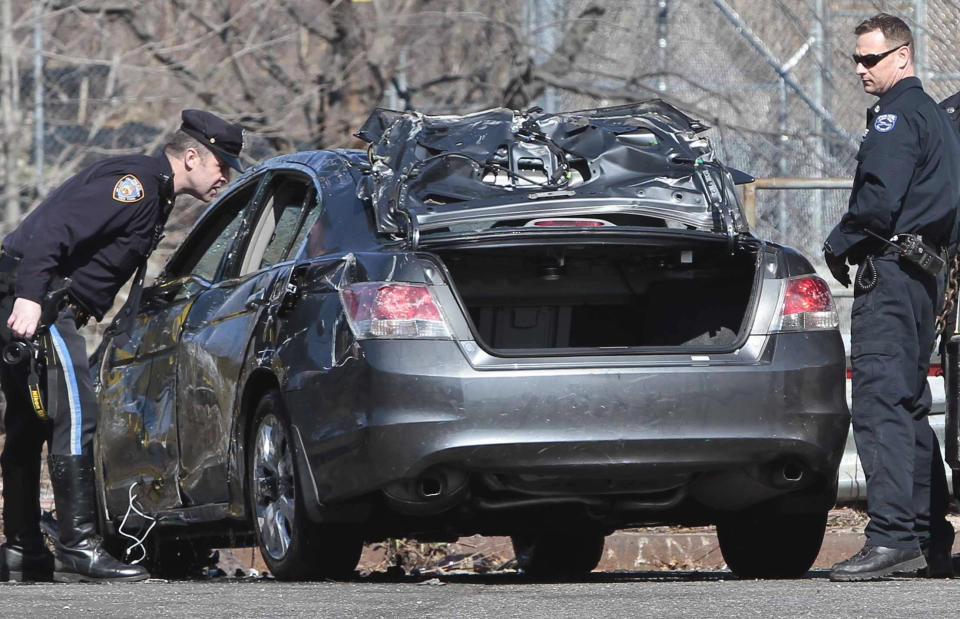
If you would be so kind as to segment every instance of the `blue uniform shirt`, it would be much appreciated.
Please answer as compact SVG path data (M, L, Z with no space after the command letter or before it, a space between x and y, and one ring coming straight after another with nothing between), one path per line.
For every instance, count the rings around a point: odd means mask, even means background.
M58 275L72 278L70 295L99 320L112 305L115 295L155 246L173 202L172 170L166 156L131 155L108 158L86 168L60 185L3 240L3 249L21 257L14 292L16 296L40 302L53 276Z
M878 243L863 230L868 229L886 238L903 233L919 233L927 244L939 247L956 247L956 226L960 197L960 139L948 116L923 90L919 78L909 77L899 81L867 110L867 126L857 156L858 164L847 211L827 238L827 245L835 256L853 256L855 260Z

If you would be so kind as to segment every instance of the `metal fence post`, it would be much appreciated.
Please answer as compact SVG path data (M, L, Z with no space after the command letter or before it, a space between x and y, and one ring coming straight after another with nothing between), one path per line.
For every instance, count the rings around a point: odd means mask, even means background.
M35 188L36 197L41 197L44 192L43 186L44 168L44 134L45 130L44 105L43 56L43 24L44 0L34 0L35 21L33 31L34 58L33 68L34 90L34 144Z

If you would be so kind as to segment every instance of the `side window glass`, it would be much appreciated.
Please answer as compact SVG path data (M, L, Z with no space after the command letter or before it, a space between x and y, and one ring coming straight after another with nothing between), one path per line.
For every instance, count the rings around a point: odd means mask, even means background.
M224 255L239 231L245 209L254 195L258 182L252 181L225 198L217 205L217 211L203 224L204 228L184 246L174 263L167 267L167 274L172 278L194 275L210 282L214 281L218 269Z
M291 245L291 251L296 251L302 246L305 239L317 223L317 221L321 214L321 210L318 197L314 191L309 199L311 207L305 218L303 223L300 227L296 237Z
M316 211L311 184L305 176L287 174L274 177L264 195L264 205L256 224L240 270L241 275L271 266L285 259L290 248L311 212Z
M201 255L197 263L191 271L191 274L199 277L207 281L213 281L216 271L229 244L237 235L242 217L238 214L228 222L226 226L216 238L206 252Z

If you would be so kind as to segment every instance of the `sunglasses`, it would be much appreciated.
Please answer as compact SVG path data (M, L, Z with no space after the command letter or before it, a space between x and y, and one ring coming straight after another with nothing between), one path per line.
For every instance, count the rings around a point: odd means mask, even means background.
M877 54L866 54L864 55L852 54L852 58L855 64L861 64L868 69L873 67L877 64L884 58L900 48L908 46L910 44L906 43L900 45L885 52Z

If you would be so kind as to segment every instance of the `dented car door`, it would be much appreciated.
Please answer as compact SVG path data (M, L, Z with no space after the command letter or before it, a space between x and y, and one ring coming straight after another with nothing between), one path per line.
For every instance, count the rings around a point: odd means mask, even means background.
M143 507L151 511L174 508L181 504L177 481L179 458L175 415L176 389L174 355L183 313L189 306L192 291L203 285L198 280L187 279L146 291L129 339L120 347L114 339L108 343L100 373L101 395L101 418L98 426L99 448L106 457L102 460L111 464L102 471L107 504L111 512L120 512L126 508L131 488Z
M291 246L304 238L298 231L311 225L319 208L316 191L308 176L291 171L276 171L269 175L250 210L245 231L232 250L221 281L199 296L187 315L181 339L177 364L178 396L178 416L181 466L180 487L187 505L222 503L229 501L229 465L236 410L243 390L238 387L244 367L250 358L249 346L255 329L276 288L285 286L291 265L286 259Z
M227 464L238 379L243 366L251 333L261 312L262 291L271 286L275 272L269 271L241 282L232 281L206 291L193 303L186 318L178 356L176 374L181 387L178 391L178 423L181 429L180 435L182 472L180 482L187 506L223 502L229 498L227 492Z

